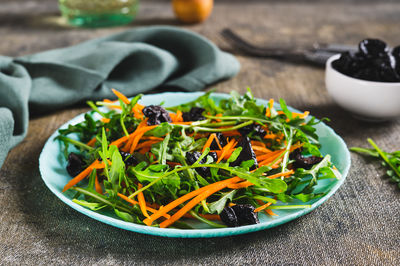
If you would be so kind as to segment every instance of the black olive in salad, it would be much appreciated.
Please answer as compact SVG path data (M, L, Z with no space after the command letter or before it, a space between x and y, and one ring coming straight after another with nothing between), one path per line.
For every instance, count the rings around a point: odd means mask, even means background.
M172 122L171 118L169 114L163 107L156 105L148 105L150 106L146 106L142 111L144 115L148 118L148 122L146 123L150 126L151 125L156 125L160 124L164 122Z

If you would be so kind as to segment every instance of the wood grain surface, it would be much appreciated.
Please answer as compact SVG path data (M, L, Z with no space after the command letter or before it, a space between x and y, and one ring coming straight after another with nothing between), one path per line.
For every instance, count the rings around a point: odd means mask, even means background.
M384 177L384 171L377 162L367 161L352 153L352 167L345 183L333 197L313 212L287 224L268 230L240 236L214 239L169 239L144 235L125 231L95 221L71 209L51 194L42 181L38 169L38 157L46 140L59 126L78 114L89 109L80 105L71 108L31 119L27 138L10 152L0 174L0 264L68 264L173 264L177 265L210 264L247 265L264 264L381 265L400 265L400 191ZM223 49L233 52L221 37L219 32L226 27L230 27L248 39L261 45L304 45L316 42L355 44L364 37L379 37L392 45L400 44L400 2L389 1L217 1L212 16L204 24L184 26L175 20L168 1L142 1L138 18L134 23L123 27L99 29L80 29L66 26L59 16L56 0L26 1L0 0L0 55L17 56L70 45L133 27L162 24L184 27L204 35ZM308 110L317 117L330 117L332 121L328 123L350 146L367 146L366 138L371 137L386 150L400 149L400 125L398 121L372 124L355 120L352 116L335 105L325 89L323 69L306 65L298 65L267 59L252 58L238 55L242 68L237 77L211 86L221 93L236 90L243 93L249 85L257 98L284 98L293 108Z

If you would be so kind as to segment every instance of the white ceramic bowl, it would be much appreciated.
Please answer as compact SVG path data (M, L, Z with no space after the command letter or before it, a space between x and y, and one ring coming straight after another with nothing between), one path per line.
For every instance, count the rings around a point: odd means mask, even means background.
M400 117L400 82L391 83L389 82L376 82L357 79L343 74L339 72L332 67L332 62L340 57L340 53L329 58L326 64L325 81L326 87L329 93L337 104L343 108L351 112L356 116L368 120L383 120L394 119Z

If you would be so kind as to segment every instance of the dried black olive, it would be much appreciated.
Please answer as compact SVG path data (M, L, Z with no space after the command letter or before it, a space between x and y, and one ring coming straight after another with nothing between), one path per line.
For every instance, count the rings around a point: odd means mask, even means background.
M247 136L251 133L254 133L251 135L255 136L258 136L263 137L266 135L266 131L263 129L261 125L254 123L255 124L248 125L239 129L238 128L239 133L243 136Z
M253 159L254 161L254 163L250 170L256 169L258 166L257 159L256 161L256 156L251 145L250 139L247 137L242 137L239 142L238 145L238 146L242 147L242 151L234 162L230 163L230 166L240 166L240 164L244 161L250 160Z
M188 164L191 165L193 164L200 158L201 154L200 152L195 151L193 152L186 152L186 159ZM209 168L207 167L197 167L195 169L199 175L205 178L211 176L211 173ZM214 162L217 161L217 154L213 152L211 152L207 155L209 155L213 158ZM206 157L201 160L200 160L199 164L203 164L206 163Z
M218 132L217 134L216 132L216 136L222 148L223 147L227 145L227 140L225 136L223 136L223 134ZM210 146L210 149L213 150L218 150L220 149L218 145L215 140L213 140Z
M184 121L186 122L191 121L196 121L203 120L207 119L201 114L206 110L204 108L196 107L192 107L190 111L188 112L183 112L182 116Z
M354 70L353 68L353 64L354 60L352 56L349 52L346 52L341 54L340 58L332 62L332 67L338 71L344 74L351 75Z
M75 153L71 152L68 156L68 163L66 169L69 175L73 176L73 177L77 175L81 172L82 172L83 168L85 165L84 161L83 160L80 156Z
M126 166L130 166L137 165L139 163L136 159L132 154L126 152L120 151L121 156L123 160L124 161Z
M231 207L235 213L238 220L240 226L241 225L255 224L259 223L258 214L259 213L254 212L255 208L255 207L249 204L238 204Z
M381 54L387 53L388 49L387 44L384 42L378 39L363 39L359 44L359 48L360 52L367 56L376 57L380 55Z
M290 159L295 160L294 165L293 163L294 168L298 168L311 169L313 165L320 163L323 159L323 157L312 156L304 157L301 152L303 151L300 149L295 149L290 155Z
M172 121L169 114L168 113L163 107L154 105L148 105L150 106L146 106L143 110L143 114L147 117L148 117L148 122L146 123L150 126L151 125L156 125L160 124L164 122L172 122Z
M227 206L226 206L219 215L222 222L224 223L229 227L235 227L239 226L239 222L237 217L234 211L231 207Z

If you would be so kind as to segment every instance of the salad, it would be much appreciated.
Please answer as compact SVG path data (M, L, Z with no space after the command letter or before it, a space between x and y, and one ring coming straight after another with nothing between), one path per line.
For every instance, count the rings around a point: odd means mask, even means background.
M138 95L130 100L120 92L113 90L118 99L117 101L106 100L87 103L93 110L85 114L83 122L60 129L57 138L63 145L67 162L66 170L72 177L62 190L73 192L73 201L95 212L112 211L116 216L125 221L149 226L191 229L189 221L194 219L213 228L234 227L259 223L259 214L275 216L274 209L310 208L309 201L324 196L327 192L314 192L315 187L321 179L339 179L341 175L331 161L330 155L322 156L315 127L320 122L306 112L296 113L289 110L284 100L280 99L280 108L275 108L272 98L266 106L258 105L250 90L242 96L235 92L231 92L231 97L217 102L213 100L212 92L208 92L193 101L173 107L165 107L161 104L144 106L139 103L142 95Z

